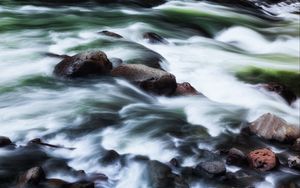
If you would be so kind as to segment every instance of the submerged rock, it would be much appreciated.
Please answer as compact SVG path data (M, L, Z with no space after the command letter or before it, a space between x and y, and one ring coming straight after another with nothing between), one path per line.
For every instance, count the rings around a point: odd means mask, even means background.
M274 92L281 96L283 98L290 104L296 100L297 98L296 94L294 93L285 86L283 84L275 83L268 83L266 84L262 84L262 87L269 91Z
M0 148L3 147L4 147L8 146L12 144L12 142L9 138L4 136L0 136Z
M284 120L270 113L268 113L263 115L253 122L251 123L249 127L251 132L256 134L264 138L269 140L271 139L283 142L284 141L296 140L296 139L300 137L300 130L299 126L290 125Z
M20 188L24 188L28 186L34 186L38 185L38 184L46 179L46 177L45 173L41 167L33 167L27 171L20 177L18 182L19 182L17 187Z
M192 85L191 87L191 84L187 82L182 82L184 83L177 83L177 86L176 90L175 95L201 95Z
M247 163L247 158L246 156L242 151L235 148L231 148L228 153L226 160L226 163L230 165L242 165Z
M114 69L115 68L119 66L123 63L123 60L119 58L109 58L109 60L111 63Z
M120 155L114 150L110 150L106 151L104 155L100 158L100 162L105 163L103 164L108 164L112 163L120 158Z
M224 175L226 173L226 169L225 165L223 161L206 161L208 162L203 162L199 163L196 167L196 172L197 170L198 174L202 174L204 172L208 174L209 175L216 176L220 175Z
M277 159L275 153L273 152L269 149L263 148L265 149L261 149L255 150L249 153L247 156L250 166L255 169L261 171L266 171L271 170L275 168L277 164Z
M168 96L173 94L175 91L177 86L175 76L167 72L140 64L127 64L125 65L121 65L118 67L112 70L111 73L113 76L125 78L126 79L137 84L140 88L148 92L150 92L159 95L164 95Z
M293 150L298 151L300 151L300 138L296 139L296 140L293 145L293 147L292 145Z
M104 30L105 31L100 31L99 34L102 34L110 37L117 38L124 38L122 36L116 33L110 31Z
M189 188L189 186L181 176L173 174L171 168L168 166L158 161L149 161L147 167L147 172L149 180L149 186L153 188Z
M91 52L86 52L80 53L71 57L68 57L64 59L58 64L56 65L54 70L54 74L61 77L67 77L71 78L80 77L85 77L91 75L104 75L109 73L112 68L112 65L108 59L105 53L101 51L89 51Z
M146 32L148 33L144 33L143 38L148 40L149 43L156 44L160 43L164 44L168 44L168 41L164 39L164 38L157 34L152 32Z
M294 168L300 170L300 156L290 156L288 159L288 164L290 168Z

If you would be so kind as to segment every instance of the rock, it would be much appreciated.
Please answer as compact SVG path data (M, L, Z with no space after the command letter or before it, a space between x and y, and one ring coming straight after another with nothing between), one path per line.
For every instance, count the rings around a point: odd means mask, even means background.
M109 73L112 68L112 65L108 59L105 53L101 51L89 51L91 52L86 52L80 53L71 57L68 57L64 59L58 64L56 65L54 70L54 74L61 77L75 78L76 77L85 77L91 75L104 75Z
M116 151L112 150L107 150L109 151L106 151L104 155L101 157L100 161L105 164L109 164L112 163L120 158L120 156Z
M239 165L246 164L247 162L247 158L246 156L242 151L235 148L231 148L228 153L226 160L226 163L230 165Z
M70 183L60 179L47 179L42 185L43 188L94 188L95 186L93 182L84 181L72 183Z
M109 31L105 30L98 33L101 34L111 37L116 38L124 38L122 36L116 33Z
M271 82L273 83L262 84L262 87L269 91L274 92L281 96L283 98L289 103L287 104L290 104L296 100L297 98L296 94L294 93L285 86L285 85L277 83Z
M181 83L177 83L177 89L176 87L175 95L200 95L200 94L194 87L189 84L191 83L185 82Z
M125 65L121 65L118 67L112 70L111 73L113 76L120 77L124 78L136 84L142 89L148 92L153 93L159 95L164 95L168 96L171 95L175 92L177 86L175 76L167 72L140 64L127 64Z
M296 139L296 140L293 145L292 148L292 149L296 151L300 151L300 138Z
M300 170L300 156L292 156L288 158L288 164L290 168L294 168Z
M224 162L220 161L208 161L206 162L202 162L196 166L196 170L200 175L203 171L204 172L210 175L216 176L220 175L224 175L226 172L226 168Z
M169 163L173 166L177 168L179 168L181 165L182 160L181 162L181 160L176 158L172 158Z
M132 5L136 5L148 8L162 4L166 1L164 0L96 0L96 2L103 4L119 4Z
M7 137L3 136L0 136L0 148L3 147L4 147L8 146L12 144L11 140Z
M275 153L273 152L269 149L263 148L265 149L261 149L255 150L249 153L247 156L248 161L251 167L257 170L262 171L266 171L271 170L275 168L277 164L277 159Z
M164 44L168 44L168 40L167 42L164 38L157 34L152 32L146 32L148 33L144 33L143 38L148 40L149 43L156 44L160 43Z
M251 132L256 134L266 139L271 140L276 140L281 142L286 141L292 141L300 137L300 130L299 126L296 126L288 124L285 120L281 119L281 118L269 113L263 115L253 122L251 123L249 127Z
M40 138L36 138L34 139L29 141L28 143L29 147L31 145L37 144L36 145L46 146L54 148L62 148L72 150L76 149L75 148L71 148L57 145L50 144L43 142Z
M28 186L37 185L41 182L45 180L46 178L45 174L42 168L40 167L33 167L24 173L19 179L18 183L18 187L21 188Z
M147 167L148 172L147 173L149 180L149 187L156 188L189 188L189 186L182 177L177 175L173 174L171 168L168 166L158 161L149 161Z

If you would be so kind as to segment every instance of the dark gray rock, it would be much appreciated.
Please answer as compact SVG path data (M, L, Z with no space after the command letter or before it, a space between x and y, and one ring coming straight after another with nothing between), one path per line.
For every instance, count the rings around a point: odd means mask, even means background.
M117 67L111 71L112 76L121 77L126 79L136 84L142 89L148 92L153 93L159 95L164 95L168 96L173 94L175 91L177 86L175 76L167 72L140 64L128 64L124 65L121 65Z
M100 31L99 34L103 34L103 35L115 38L120 38L118 39L123 38L122 36L116 33L110 31L104 30L105 31Z
M68 57L64 59L58 64L56 65L54 70L54 74L60 77L66 77L71 78L80 77L84 77L92 75L102 75L109 74L110 70L112 69L112 65L108 59L105 53L101 51L89 51L91 52L86 52L80 53L71 57Z
M288 159L288 164L290 168L294 168L300 170L300 157L298 156L290 156Z
M247 163L247 158L246 156L242 151L235 148L231 148L228 153L226 160L226 163L230 165L242 165Z
M22 188L31 186L35 186L46 179L46 176L44 170L40 167L34 167L28 170L19 178L18 183L18 188Z
M196 170L200 172L205 172L210 175L216 176L220 175L224 175L226 172L226 170L225 165L223 161L209 161L205 162L202 162L196 166Z
M7 137L3 136L0 136L0 148L3 147L4 147L8 146L12 144L11 140Z
M144 33L143 37L145 40L146 38L148 42L153 44L157 44L159 43L164 44L168 44L168 41L164 39L164 38L157 34L152 32L146 32L148 33Z
M172 171L170 167L158 161L149 161L147 167L147 173L149 180L149 186L153 188L189 188L189 186L181 176L177 175L172 173Z

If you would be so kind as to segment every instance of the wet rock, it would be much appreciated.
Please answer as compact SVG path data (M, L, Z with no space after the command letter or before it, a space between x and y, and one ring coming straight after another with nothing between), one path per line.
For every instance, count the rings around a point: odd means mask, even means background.
M290 104L296 100L297 98L296 94L294 93L285 86L285 85L277 83L268 83L266 84L262 84L262 87L269 91L274 92L281 96L283 98Z
M40 185L42 186L40 187L47 188L94 188L95 186L93 182L83 181L72 183L70 183L60 179L48 179Z
M150 187L157 188L189 188L189 186L182 177L177 175L173 174L171 168L168 166L158 161L149 161L148 164L148 169L147 167L148 172L147 172L149 180Z
M164 44L168 44L168 41L164 39L164 38L157 34L152 32L146 32L148 33L144 33L143 38L148 40L149 43L156 44L160 43Z
M91 173L93 174L88 174L87 180L91 182L100 181L107 181L108 179L108 178L105 174L99 173Z
M189 84L191 83L185 82L183 83L177 83L177 89L176 87L175 95L180 95L178 96L185 95L200 95L200 94L194 87Z
M296 151L300 151L300 138L296 139L296 140L293 145L292 148L292 149Z
M231 148L228 153L226 160L226 163L230 165L242 165L247 163L247 158L246 156L242 151L235 148Z
M49 52L45 52L47 53L44 53L44 55L50 57L63 59L68 58L70 58L72 56L64 55L65 54L61 55Z
M27 171L20 177L18 182L19 182L17 187L20 188L22 188L28 186L32 186L37 185L41 182L45 180L46 178L45 174L42 168L40 167L33 167Z
M0 136L0 148L3 147L4 147L8 146L12 144L11 140L7 137L3 136Z
M75 148L71 148L57 145L50 144L43 142L40 138L36 138L34 139L29 141L28 144L28 145L32 145L36 144L37 145L46 146L54 148L62 148L72 150L76 149Z
M196 172L197 170L198 174L202 174L204 172L210 175L216 176L223 175L226 173L226 169L225 165L223 161L208 161L206 162L202 162L196 166Z
M286 141L291 141L296 139L300 137L300 130L299 126L296 126L288 124L285 120L281 119L281 118L269 113L263 115L253 122L251 123L249 127L251 132L256 134L266 139L271 140L276 140L281 142Z
M109 60L111 63L114 69L115 68L119 66L123 63L122 59L118 58L109 58Z
M181 162L182 162L180 159L176 158L172 158L169 163L173 166L177 168L181 166Z
M290 168L294 168L300 170L300 156L290 156L288 159L288 164Z
M102 34L110 37L117 38L124 38L122 36L116 33L110 31L104 30L105 31L100 31L99 34Z
M261 149L255 150L249 153L247 156L248 161L251 167L257 170L262 171L266 171L271 170L275 168L277 164L277 159L275 153L273 152L269 149L263 148L265 149Z
M107 150L109 151L106 151L104 155L101 157L100 162L105 163L103 164L108 164L112 163L120 158L120 156L116 151L112 150Z
M124 65L121 65L118 67L112 70L111 73L113 76L120 77L124 78L136 84L142 89L145 91L159 95L164 95L168 96L173 94L175 91L177 86L175 76L167 72L140 64L128 64Z
M56 65L54 70L54 74L61 77L75 78L76 77L84 77L92 75L104 75L109 73L112 68L112 65L108 59L105 53L101 51L91 51L89 52L85 52L63 59L60 63Z

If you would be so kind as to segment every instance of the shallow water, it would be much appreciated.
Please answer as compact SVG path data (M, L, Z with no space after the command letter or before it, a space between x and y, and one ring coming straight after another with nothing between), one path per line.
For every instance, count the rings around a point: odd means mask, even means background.
M163 5L149 9L126 6L67 6L53 7L0 3L0 128L0 135L8 136L19 146L34 138L43 138L46 142L76 148L75 150L57 149L46 149L46 154L68 160L68 164L73 168L91 173L97 172L106 174L109 178L109 182L98 182L96 187L126 187L139 188L148 187L146 180L142 175L145 164L133 160L126 164L105 165L98 161L104 150L116 150L119 154L144 155L153 160L167 162L174 157L183 155L178 146L190 143L196 144L197 148L213 150L230 141L230 137L236 137L245 123L254 120L262 114L270 112L279 116L291 123L299 125L300 111L299 99L290 106L281 97L258 89L252 85L237 79L236 72L254 67L269 70L291 71L299 75L300 32L299 19L298 15L286 13L272 16L274 20L265 19L238 12L232 8L201 2L186 2L172 1ZM169 98L152 96L140 90L126 81L112 78L94 78L90 80L61 80L54 77L52 73L54 66L61 60L45 56L45 52L73 55L80 51L98 49L103 51L110 57L120 58L127 62L142 61L145 56L150 53L151 57L160 55L164 58L163 67L176 76L177 82L188 82L208 98L198 96ZM263 180L255 184L259 187L274 187L280 177L294 177L300 174L281 170L263 175ZM165 37L171 43L167 44L150 44L142 38L143 32L154 31ZM190 187L226 187L220 183L204 181L190 183ZM194 153L185 155L183 164L189 167L198 163ZM109 30L122 35L125 39L116 39L98 34L100 30ZM74 177L59 172L50 174L51 177L74 181ZM273 148L278 154L286 149L279 145L257 141L261 144ZM0 151L0 156L7 155L6 151Z

